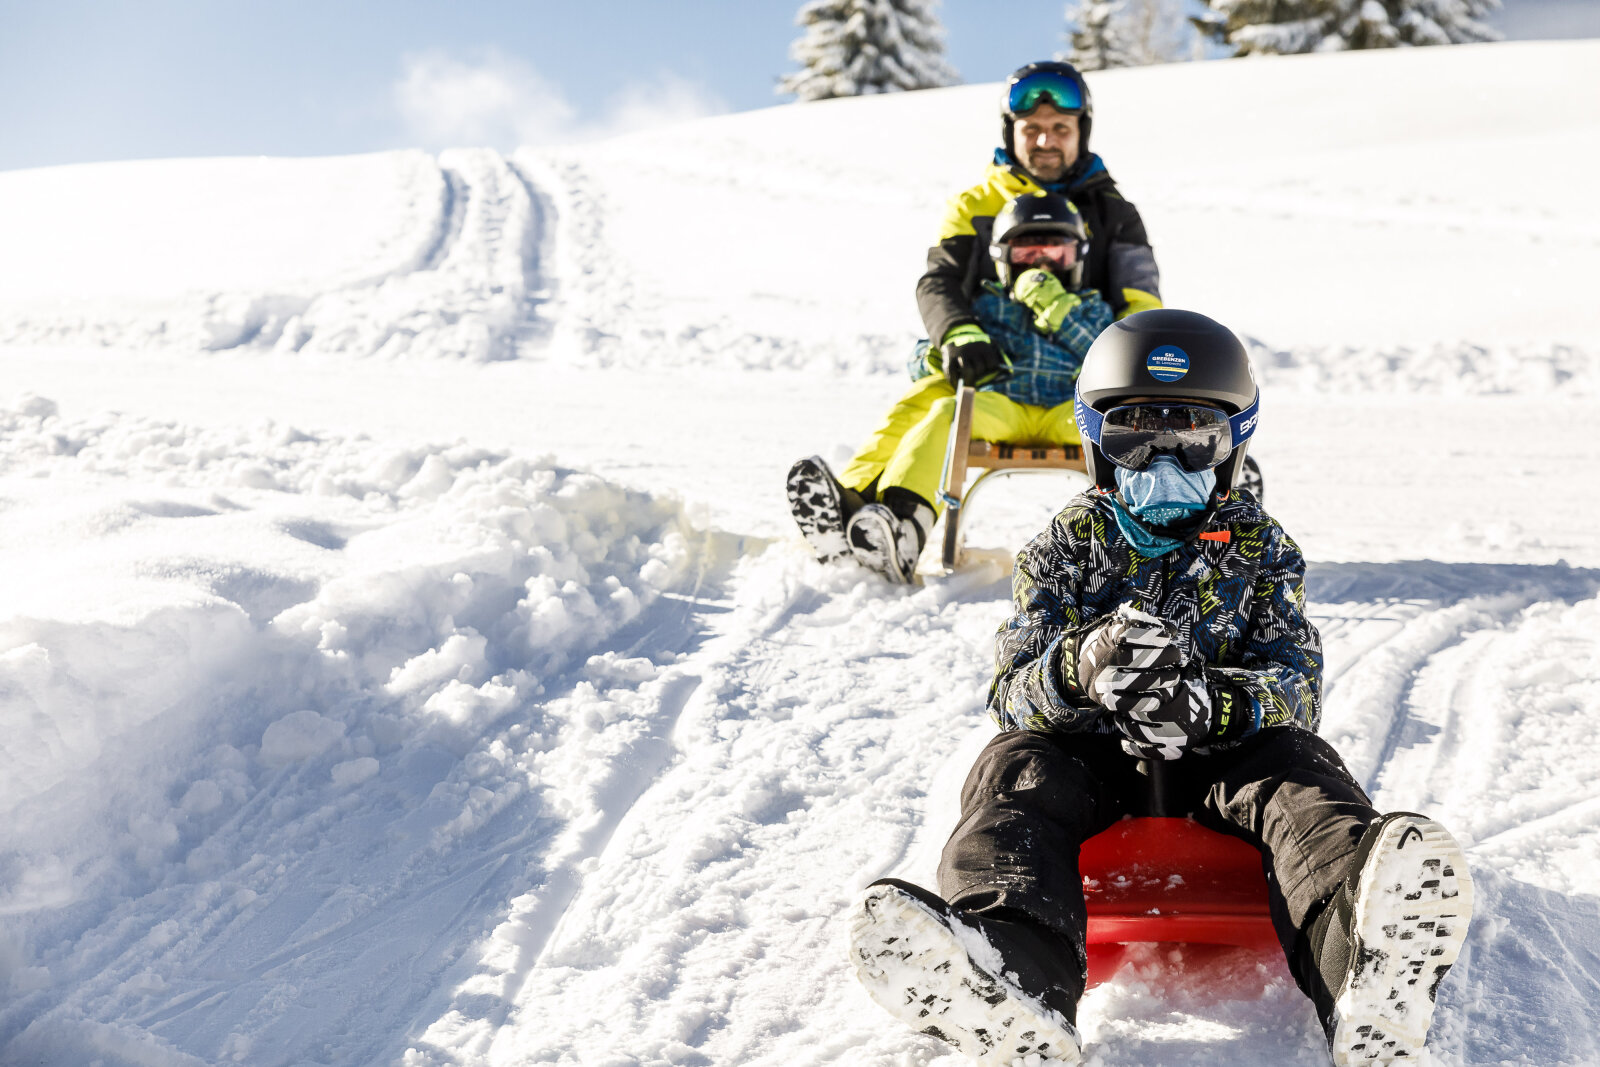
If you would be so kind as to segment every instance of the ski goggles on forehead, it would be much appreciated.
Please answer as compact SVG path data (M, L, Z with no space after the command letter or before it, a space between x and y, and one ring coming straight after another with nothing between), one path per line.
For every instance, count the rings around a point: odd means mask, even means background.
M1043 264L1064 267L1072 266L1078 261L1079 249L1076 242L1060 242L1044 244L1012 244L1009 255L1009 263L1018 266L1029 266Z
M1080 396L1075 402L1077 419L1082 436L1094 443L1111 463L1132 471L1145 471L1159 455L1172 455L1184 470L1195 473L1216 467L1252 435L1257 421L1258 401L1253 401L1247 410L1232 416L1218 408L1190 404L1150 402L1118 406L1102 414L1085 405Z
M1033 111L1042 103L1047 103L1059 110L1074 112L1081 111L1084 107L1082 88L1076 80L1055 71L1040 71L1023 77L1008 88L1008 108L1011 114L1023 114Z

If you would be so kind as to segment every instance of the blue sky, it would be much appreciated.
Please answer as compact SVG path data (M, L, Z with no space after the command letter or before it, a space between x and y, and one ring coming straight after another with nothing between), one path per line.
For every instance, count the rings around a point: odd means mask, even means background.
M0 0L0 169L112 159L239 154L317 155L406 146L563 140L649 124L665 117L773 106L775 79L795 66L787 57L798 0L617 0L577 3L566 0L437 0ZM939 12L948 32L948 57L967 82L996 81L1017 65L1060 48L1064 0L946 0ZM1507 0L1506 28L1519 37L1581 29L1600 35L1600 0Z

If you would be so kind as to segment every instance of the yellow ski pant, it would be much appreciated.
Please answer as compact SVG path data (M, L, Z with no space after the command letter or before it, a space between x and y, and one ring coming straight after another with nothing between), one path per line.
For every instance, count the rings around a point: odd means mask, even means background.
M1050 408L1019 403L999 393L979 391L975 396L971 430L971 439L1018 445L1054 446L1081 443L1070 402ZM881 478L879 493L891 486L901 486L934 505L936 513L942 510L937 498L956 401L953 396L934 401L925 417L917 423L900 443Z
M954 388L941 374L934 374L918 379L890 410L882 423L872 434L839 476L841 484L848 488L864 491L881 477L907 434L927 415L932 404L937 400L954 397Z
M884 423L846 469L840 481L851 488L864 489L874 477L879 478L878 497L890 486L902 487L941 510L937 497L956 403L953 387L940 375L918 381L893 408ZM1019 403L999 393L982 391L975 393L971 439L1025 446L1058 446L1081 443L1070 402L1050 408Z

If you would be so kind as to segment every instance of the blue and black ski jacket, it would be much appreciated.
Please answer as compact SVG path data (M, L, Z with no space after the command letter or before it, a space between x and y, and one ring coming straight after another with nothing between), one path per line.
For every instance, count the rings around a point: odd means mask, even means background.
M1078 495L1017 557L1013 580L1014 613L996 636L996 670L987 701L991 713L1004 730L1116 733L1110 714L1064 678L1059 664L1076 662L1079 635L1123 603L1175 622L1192 662L1203 662L1214 705L1224 699L1253 718L1242 737L1263 728L1294 727L1315 731L1320 723L1323 658L1319 634L1304 612L1304 559L1290 536L1247 495L1236 490L1206 525L1203 535L1156 559L1135 553L1118 528L1109 491L1097 489Z

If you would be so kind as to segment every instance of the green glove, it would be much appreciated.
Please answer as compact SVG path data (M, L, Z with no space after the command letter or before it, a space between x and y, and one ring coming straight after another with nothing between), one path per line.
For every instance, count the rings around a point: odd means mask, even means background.
M1054 274L1042 268L1032 268L1019 275L1013 286L1013 294L1018 301L1035 313L1034 325L1044 334L1054 334L1068 315L1082 303L1076 294L1068 292Z

